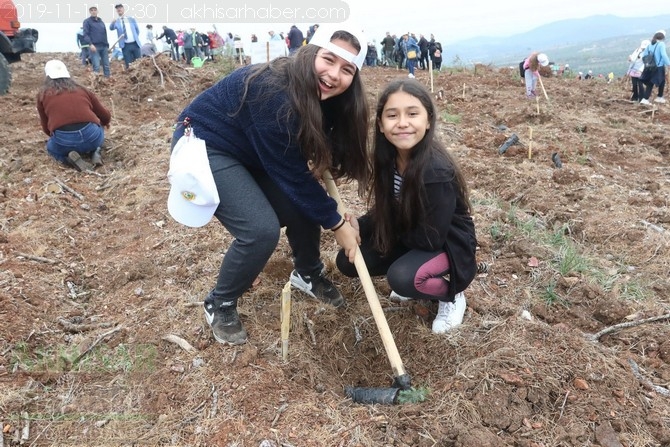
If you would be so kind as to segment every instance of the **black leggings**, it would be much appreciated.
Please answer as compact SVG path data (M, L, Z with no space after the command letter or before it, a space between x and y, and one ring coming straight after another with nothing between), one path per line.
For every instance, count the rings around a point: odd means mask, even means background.
M445 252L441 250L432 252L414 249L409 249L400 244L396 245L387 256L383 256L372 247L367 219L360 219L362 244L360 248L370 276L387 276L387 280L393 291L402 296L418 299L425 299L446 301L449 289L449 280L444 276L449 274L450 262ZM339 251L336 260L337 268L345 275L351 277L359 277L354 264L350 263L343 250Z
M644 99L648 100L651 94L652 90L654 86L654 81L658 82L658 90L657 97L663 97L664 93L665 81L665 66L661 66L657 68L657 73L653 74L651 78L645 81L646 88L644 94Z

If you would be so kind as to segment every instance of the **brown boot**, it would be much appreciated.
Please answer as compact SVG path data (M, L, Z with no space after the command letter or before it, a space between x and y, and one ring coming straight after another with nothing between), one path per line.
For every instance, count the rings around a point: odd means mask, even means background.
M82 159L79 153L75 151L69 152L67 157L69 162L73 167L79 171L88 171L93 169L93 165Z

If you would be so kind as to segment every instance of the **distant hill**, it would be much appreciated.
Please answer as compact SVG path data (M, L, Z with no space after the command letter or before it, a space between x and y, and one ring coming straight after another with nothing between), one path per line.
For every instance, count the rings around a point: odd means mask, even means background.
M612 15L599 15L580 19L563 20L544 25L527 32L506 37L479 37L453 43L444 48L444 60L446 65L469 65L477 62L499 66L515 66L532 51L541 51L548 54L551 61L561 65L568 63L574 71L584 71L593 70L594 74L613 72L618 76L624 75L628 67L627 57L643 39L650 39L653 34L660 29L670 30L670 15L624 18Z

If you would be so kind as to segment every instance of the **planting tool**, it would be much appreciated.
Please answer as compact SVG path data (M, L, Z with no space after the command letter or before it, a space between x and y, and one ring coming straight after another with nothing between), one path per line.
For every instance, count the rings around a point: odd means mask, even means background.
M389 327L363 257L361 251L357 248L354 263L379 332L395 378L391 388L373 388L347 387L345 392L355 403L374 403L389 404L397 402L398 393L402 390L407 390L411 388L411 378L406 372L392 334ZM328 193L337 203L340 214L344 216L345 210L335 183L330 172L326 171L323 177Z
M514 133L512 133L512 134L498 149L499 154L503 154L513 145L518 144L519 140L518 136Z
M542 76L539 76L539 82L541 86L542 90L546 100L550 103L550 101L546 91L544 85L543 86Z

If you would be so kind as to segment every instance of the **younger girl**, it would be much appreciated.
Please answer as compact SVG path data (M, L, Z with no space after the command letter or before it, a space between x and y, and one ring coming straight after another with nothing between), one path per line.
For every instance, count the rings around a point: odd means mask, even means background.
M546 54L543 53L533 52L529 57L525 59L523 63L524 75L526 90L526 97L530 99L535 98L536 92L537 82L540 76L539 71L540 66L544 67L549 64L549 60Z
M353 227L359 229L362 242L360 248L371 276L386 275L395 296L439 301L438 312L432 326L434 333L444 333L462 323L467 301L463 293L476 274L476 242L474 225L471 217L467 185L455 161L435 136L436 110L428 90L416 80L402 79L391 83L380 96L376 114L373 165L373 184L370 193L371 210L359 219L347 216ZM346 276L357 277L355 266L349 260L351 253L345 249L338 253L337 266Z

